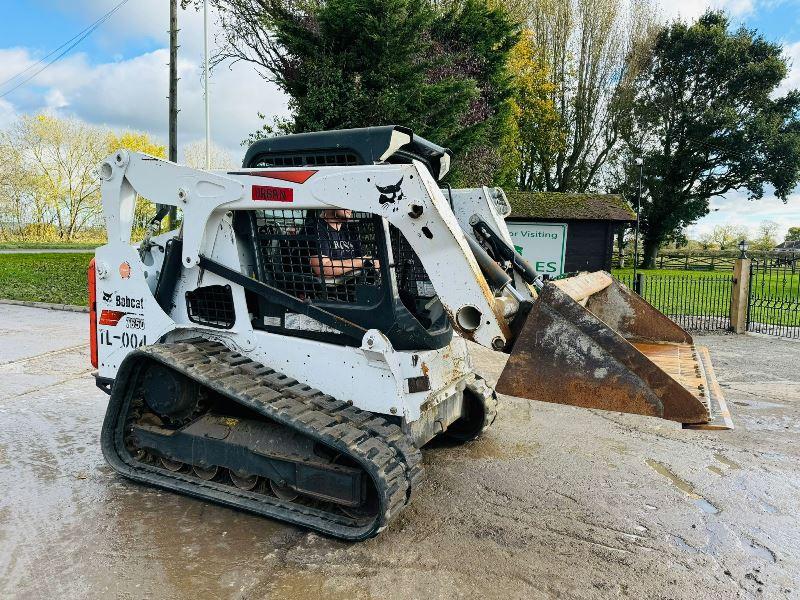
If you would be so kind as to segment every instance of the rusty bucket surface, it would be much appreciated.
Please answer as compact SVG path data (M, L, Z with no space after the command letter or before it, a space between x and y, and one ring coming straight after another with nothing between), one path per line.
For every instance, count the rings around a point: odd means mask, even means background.
M601 271L548 283L534 304L515 342L508 362L496 386L498 392L529 399L658 417L679 422L686 427L731 429L732 423L706 348L696 347L688 333L607 273Z

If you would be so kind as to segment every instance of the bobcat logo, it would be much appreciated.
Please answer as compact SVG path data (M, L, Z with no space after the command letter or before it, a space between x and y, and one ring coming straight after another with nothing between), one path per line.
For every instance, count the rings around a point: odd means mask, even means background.
M383 187L376 185L377 190L380 192L379 203L382 206L389 204L394 204L398 201L402 200L404 197L401 187L404 177L402 177L396 184Z
M103 302L110 303L113 295L113 292L102 292L102 296Z

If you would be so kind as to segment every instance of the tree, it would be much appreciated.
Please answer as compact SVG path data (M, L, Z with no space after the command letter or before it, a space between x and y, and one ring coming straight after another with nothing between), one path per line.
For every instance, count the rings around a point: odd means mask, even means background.
M336 0L296 2L289 0L217 0L226 43L217 60L228 58L254 63L266 79L273 81L290 96L291 120L266 125L263 134L309 131L390 124L407 125L419 134L452 148L465 167L454 163L454 172L466 178L483 171L502 177L504 153L497 147L509 124L510 79L506 72L506 58L516 42L516 25L501 5L491 6L482 0L456 0L448 2L409 0Z
M21 231L37 212L41 215L42 211L31 206L30 197L27 193L30 187L32 173L27 170L23 159L24 147L20 144L15 126L14 130L0 132L0 154L3 158L0 162L0 211L5 222L13 223L15 231ZM43 214L37 221L44 222Z
M715 226L708 239L714 245L720 250L729 250L737 245L742 240L746 240L750 238L749 233L746 228L734 226L729 224Z
M701 249L705 251L719 249L719 246L716 244L714 232L712 231L700 235L697 242Z
M776 196L784 200L800 178L800 93L796 90L778 98L776 90L787 74L787 65L780 45L768 42L754 31L743 28L730 33L728 20L723 13L708 12L692 25L676 22L657 36L649 66L638 80L635 103L636 125L629 138L631 154L644 157L644 196L641 225L644 236L645 267L653 266L659 248L671 233L707 214L709 198L745 188L750 199L762 198L766 182L774 186Z
M511 102L511 109L515 131L517 172L517 188L525 190L538 190L546 187L540 162L540 155L551 156L558 152L563 144L563 139L559 116L553 98L554 85L549 79L547 70L541 57L541 51L534 45L534 32L529 29L523 32L509 59L509 69L512 74L515 89Z
M68 241L100 212L98 189L95 167L108 152L105 136L97 129L75 119L60 119L43 114L33 116L22 116L16 129L14 143L20 150L23 162L22 168L27 175L27 196L32 199L35 209L37 222L44 222L46 213L50 215L60 237Z
M789 227L788 231L785 237L785 241L788 242L800 241L800 227Z
M181 154L182 156L182 163L190 167L198 169L205 169L206 165L205 152L205 141L198 141L183 146ZM212 169L231 169L239 166L228 151L212 143L210 149L210 161Z
M4 167L0 169L0 193L4 200L3 205L12 213L19 226L26 224L54 227L59 238L70 240L88 226L96 223L101 212L99 181L95 170L100 161L117 149L122 148L147 152L159 156L164 156L164 147L155 143L145 134L127 132L118 135L75 119L63 119L48 115L41 114L33 116L23 115L7 130L0 133L0 148L4 157Z
M107 132L107 150L108 154L120 149L124 149L147 154L160 158L166 158L166 146L151 139L148 135L143 133L126 131L118 135L111 132ZM134 226L140 228L145 227L147 223L156 213L156 207L150 200L137 196L136 204L134 212Z
M584 192L596 186L603 169L613 156L625 132L630 129L630 106L633 96L633 84L644 64L655 29L655 14L648 0L531 0L529 20L534 44L549 79L548 95L557 115L557 122L551 133L528 145L529 156L523 162L520 178L523 188L565 192Z
M774 250L777 243L777 235L779 228L779 224L773 221L765 220L760 223L757 229L757 233L755 237L751 242L751 249L759 251L770 251Z
M514 123L511 104L515 91L513 74L508 69L509 58L519 39L517 23L506 9L504 3L484 0L452 0L448 3L438 3L432 0L436 15L430 31L439 65L445 66L445 72L457 80L474 85L478 92L460 118L458 129L443 143L454 150L455 156L453 163L451 181L462 186L478 186L493 183L500 185L514 185L519 161L513 153L506 150L514 146L517 130ZM433 69L427 73L428 81L435 81L442 76L441 70Z

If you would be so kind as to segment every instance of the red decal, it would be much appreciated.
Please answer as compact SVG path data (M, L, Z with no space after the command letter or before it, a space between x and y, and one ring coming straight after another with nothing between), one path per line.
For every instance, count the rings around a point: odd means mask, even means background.
M251 171L231 172L227 174L242 175L262 177L276 179L301 184L305 183L309 178L317 172L317 170L309 170L281 171L276 170L274 171Z
M122 317L129 313L118 311L103 309L100 318L99 323L100 325L115 326L118 324Z
M89 330L90 344L90 357L92 366L98 368L97 322L96 308L96 262L93 257L89 264L87 276L88 282L88 296L90 315L89 313L90 326Z
M252 199L258 201L285 202L293 202L293 189L280 187L252 185Z

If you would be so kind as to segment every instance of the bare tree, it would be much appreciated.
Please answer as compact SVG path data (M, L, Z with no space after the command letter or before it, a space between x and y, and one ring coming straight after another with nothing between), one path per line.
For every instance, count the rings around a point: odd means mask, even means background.
M778 232L780 227L777 222L769 220L764 220L757 226L756 235L752 242L752 250L770 251L774 249L778 242Z
M197 141L183 146L181 154L182 157L181 162L192 168L203 169L206 167L205 153L205 141ZM210 150L210 161L212 169L228 169L238 167L237 163L228 151L212 143Z
M626 129L630 127L630 104L633 98L633 82L646 62L643 58L655 32L656 12L649 0L531 0L529 22L540 57L551 79L551 100L558 113L561 143L530 148L536 159L529 162L531 171L521 178L532 186L552 191L585 191L596 186L601 172L618 146Z
M747 228L728 224L715 226L710 235L710 240L721 250L728 250L735 247L739 241L750 238Z
M0 194L3 212L13 216L20 230L25 225L54 226L58 237L69 240L86 227L97 222L101 213L99 183L96 168L102 159L118 148L127 148L163 156L163 146L156 144L145 134L126 132L116 136L106 129L92 126L75 119L63 119L48 115L22 116L7 130L0 132L0 151L4 155L0 166Z
M99 184L95 169L100 160L108 153L107 134L103 131L74 119L58 119L44 114L31 117L22 117L21 124L29 171L33 173L36 184L32 189L34 195L43 197L53 213L60 237L69 240L101 211L98 192Z

